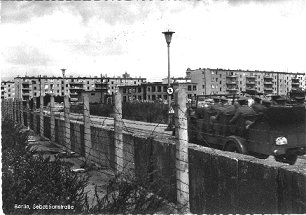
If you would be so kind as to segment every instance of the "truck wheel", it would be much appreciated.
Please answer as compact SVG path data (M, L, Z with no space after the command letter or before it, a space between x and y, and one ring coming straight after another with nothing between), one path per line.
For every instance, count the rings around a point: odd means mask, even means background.
M224 148L225 151L240 153L242 153L240 149L239 149L235 143L236 142L230 141L228 142L227 142Z
M274 156L276 161L291 164L289 165L294 165L297 159L297 155L295 154L287 154L283 155L276 155Z
M242 154L248 154L247 150L245 146L245 139L242 138L237 136L231 136L227 137L227 140L224 146L223 150L227 151L234 152Z

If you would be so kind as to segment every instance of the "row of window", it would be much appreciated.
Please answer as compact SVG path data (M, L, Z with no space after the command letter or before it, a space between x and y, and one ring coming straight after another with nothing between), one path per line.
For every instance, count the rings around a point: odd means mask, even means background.
M162 100L166 100L168 99L168 95L164 94L166 95L147 95L147 97L146 97L148 101ZM144 98L140 95L137 96L135 95L131 96L123 96L123 102L125 102L137 100L142 101L143 99ZM171 95L171 99L173 99L173 95ZM194 94L195 96L197 95L195 94ZM145 101L145 98L144 99Z

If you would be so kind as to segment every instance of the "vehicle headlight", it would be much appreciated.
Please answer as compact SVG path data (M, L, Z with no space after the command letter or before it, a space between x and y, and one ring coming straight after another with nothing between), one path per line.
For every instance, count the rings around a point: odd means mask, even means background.
M278 146L282 145L286 145L288 143L287 138L283 137L277 137L275 141L276 141L276 145L280 145Z

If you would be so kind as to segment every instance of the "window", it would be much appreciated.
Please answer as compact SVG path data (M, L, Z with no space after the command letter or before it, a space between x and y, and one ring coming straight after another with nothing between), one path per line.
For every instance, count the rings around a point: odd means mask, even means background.
M203 90L205 87L205 85L202 85Z
M87 81L87 84L89 84L89 81Z
M111 81L111 84L114 84L114 81Z
M152 95L152 100L156 100L156 95Z
M142 92L141 91L141 87L138 87L138 93Z
M167 92L167 86L164 86L163 88L163 92Z
M95 93L91 93L91 96L95 96Z
M138 96L138 100L142 100L142 96Z
M150 92L150 87L149 88L148 86L147 91Z
M136 85L136 81L134 81L135 86Z
M158 86L158 92L161 92L161 86Z
M196 91L197 90L197 86L195 85L193 85L193 90Z
M188 85L187 88L188 91L191 91L191 85Z
M126 88L123 88L123 93L126 93Z
M152 86L152 92L155 92L156 90L155 86ZM152 98L153 100L153 95Z
M123 102L126 102L126 96L123 96Z
M57 90L57 93L59 93L59 90Z
M89 87L87 87L87 90L89 90Z

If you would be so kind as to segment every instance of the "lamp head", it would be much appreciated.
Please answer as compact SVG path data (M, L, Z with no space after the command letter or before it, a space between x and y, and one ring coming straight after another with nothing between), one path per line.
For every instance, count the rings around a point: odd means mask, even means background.
M170 45L172 37L172 35L176 32L171 31L167 30L169 31L162 32L165 36L166 41L168 45Z
M65 73L66 69L61 69L63 76L64 77L65 77Z

